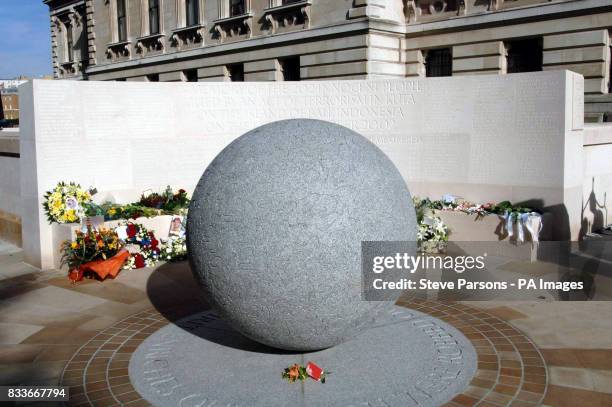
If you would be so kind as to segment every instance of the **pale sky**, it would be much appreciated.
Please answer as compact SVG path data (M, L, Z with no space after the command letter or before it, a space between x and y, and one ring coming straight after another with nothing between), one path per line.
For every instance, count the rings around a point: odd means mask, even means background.
M50 28L48 8L41 0L0 0L0 79L9 79L21 75L33 77L52 74L50 39Z

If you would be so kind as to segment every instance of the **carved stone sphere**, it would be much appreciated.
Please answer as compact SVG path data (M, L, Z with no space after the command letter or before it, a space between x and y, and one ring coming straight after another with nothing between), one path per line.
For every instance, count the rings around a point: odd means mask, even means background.
M207 168L194 191L187 222L187 242L192 270L201 287L205 299L237 330L251 339L275 348L303 351L322 349L341 343L365 329L381 311L392 305L393 301L369 302L361 300L361 241L416 241L416 219L411 197L402 176L384 153L368 140L350 129L324 121L297 119L270 123L244 134L225 148Z

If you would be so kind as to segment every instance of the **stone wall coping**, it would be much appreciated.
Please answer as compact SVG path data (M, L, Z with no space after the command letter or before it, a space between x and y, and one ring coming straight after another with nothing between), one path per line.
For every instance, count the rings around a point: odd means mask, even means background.
M585 123L584 128L584 146L589 146L605 144L612 144L612 123Z

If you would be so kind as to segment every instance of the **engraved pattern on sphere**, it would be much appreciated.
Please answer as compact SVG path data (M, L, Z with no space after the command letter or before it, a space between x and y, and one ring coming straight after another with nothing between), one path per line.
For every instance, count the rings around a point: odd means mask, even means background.
M300 119L276 122L258 128L242 136L225 148L208 167L195 190L188 218L188 247L193 271L201 286L205 297L232 326L245 335L266 345L289 350L314 350L333 346L350 338L369 325L378 312L391 306L395 297L386 302L361 302L361 241L414 241L416 220L409 192L401 175L384 153L362 136L344 127L323 121Z

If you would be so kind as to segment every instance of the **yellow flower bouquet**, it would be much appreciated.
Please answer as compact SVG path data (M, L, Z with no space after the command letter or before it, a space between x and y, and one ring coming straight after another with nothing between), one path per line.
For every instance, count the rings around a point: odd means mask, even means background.
M85 211L88 205L92 204L92 191L83 189L80 185L73 182L68 183L60 182L53 190L47 191L44 197L43 207L49 223L74 223L79 222Z

